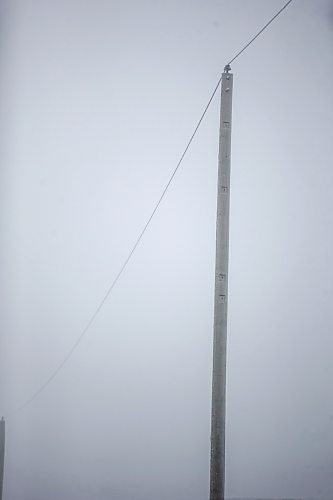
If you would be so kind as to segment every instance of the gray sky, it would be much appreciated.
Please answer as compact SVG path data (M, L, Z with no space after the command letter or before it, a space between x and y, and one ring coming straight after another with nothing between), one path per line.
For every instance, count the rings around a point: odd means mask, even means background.
M1 413L7 415L40 386L72 346L122 264L165 185L219 77L224 65L281 6L282 0L162 0L158 1L72 0L3 0L1 4L1 109L2 164L1 175ZM227 495L333 499L333 381L332 150L333 4L331 0L295 0L270 28L233 64L234 92L233 118L227 424ZM54 382L28 408L8 419L5 500L203 500L208 496L216 189L219 107L217 96L165 200L127 269L85 339Z

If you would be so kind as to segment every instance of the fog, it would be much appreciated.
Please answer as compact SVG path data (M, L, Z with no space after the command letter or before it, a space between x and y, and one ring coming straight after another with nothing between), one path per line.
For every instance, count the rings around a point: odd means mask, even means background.
M122 265L173 171L227 61L281 8L282 0L94 0L1 0L1 245L0 410L7 422L4 500L202 500L208 498L209 482L210 426L216 195L219 113L219 94L215 98L186 157L154 219L126 269L83 340L54 380L24 409L16 411L47 380L75 343ZM333 499L333 265L332 129L333 9L332 0L294 0L269 29L231 66L234 77L230 236L228 357L227 362L226 492L229 497Z

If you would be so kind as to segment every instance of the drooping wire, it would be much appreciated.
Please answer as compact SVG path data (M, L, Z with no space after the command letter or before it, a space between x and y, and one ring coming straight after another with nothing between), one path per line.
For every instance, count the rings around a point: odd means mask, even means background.
M21 405L13 412L15 414L22 410L36 399L56 377L61 370L71 357L76 349L82 341L91 326L126 268L155 215L173 180L192 142L203 120L214 97L220 85L222 79L222 75L218 81L198 122L172 174L154 208L152 212L119 271L81 333L71 348L61 362L41 386ZM226 68L240 56L266 29L283 11L293 0L289 0L265 25L227 64Z
M264 26L246 45L229 61L227 65L231 65L251 44L259 37L274 20L284 11L293 0L289 0Z
M94 312L79 336L65 357L45 382L33 393L29 399L16 409L14 413L16 413L22 410L38 397L55 378L63 367L71 357L76 349L82 341L90 327L94 321L123 273L149 226L158 209L170 186L188 150L203 120L214 97L220 85L222 78L221 77L215 87L203 112L185 148L176 166L173 171L171 176L157 202L152 212L124 262L118 273L107 290L105 294Z

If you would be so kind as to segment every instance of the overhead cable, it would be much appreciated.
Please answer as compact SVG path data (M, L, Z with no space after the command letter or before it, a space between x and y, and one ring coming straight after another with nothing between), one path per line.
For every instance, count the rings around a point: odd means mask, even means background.
M155 215L172 182L187 152L216 93L219 87L222 77L221 77L215 87L203 112L180 158L159 198L152 211L147 221L115 278L114 279L81 333L71 348L58 366L43 384L32 394L30 398L19 407L17 408L16 413L24 408L37 398L55 378L70 358L83 339L105 303L127 266Z
M286 9L293 0L289 0L264 26L246 45L227 63L227 66L232 64L250 45L259 37L274 20Z

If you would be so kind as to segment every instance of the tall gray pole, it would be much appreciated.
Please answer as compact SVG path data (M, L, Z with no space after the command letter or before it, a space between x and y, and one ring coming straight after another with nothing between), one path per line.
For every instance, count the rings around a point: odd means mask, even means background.
M216 228L216 250L215 283L214 326L213 358L212 395L211 441L210 500L224 500L225 480L225 424L226 402L226 354L227 332L228 284L229 225L230 175L231 149L232 90L233 86L233 76L229 71L231 66L226 66L222 78L220 124L218 171L217 217Z
M3 488L4 465L5 444L5 420L1 417L0 424L0 500L2 500Z

